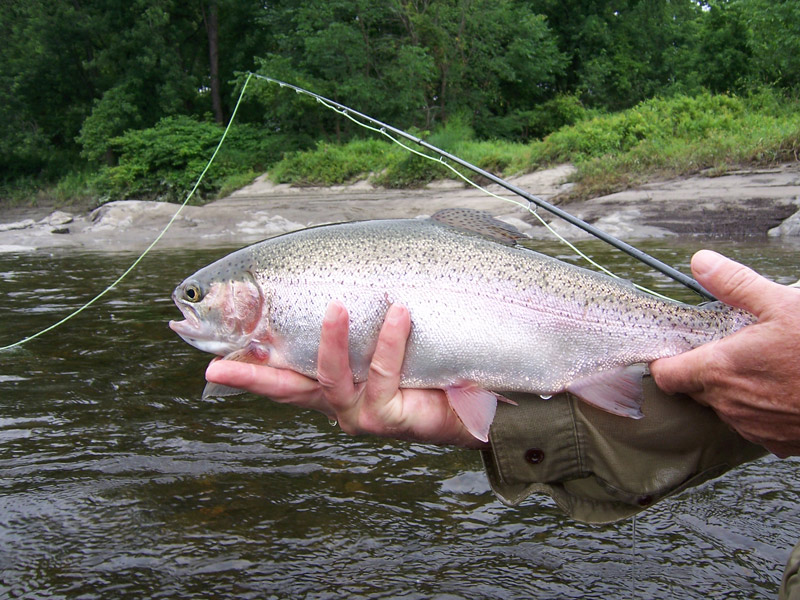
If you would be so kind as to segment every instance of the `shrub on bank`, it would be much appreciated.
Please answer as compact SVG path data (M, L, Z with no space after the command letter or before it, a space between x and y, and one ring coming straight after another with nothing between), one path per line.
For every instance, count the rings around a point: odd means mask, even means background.
M703 94L691 97L683 95L648 100L627 111L594 117L562 129L532 145L532 167L569 161L577 166L576 181L580 184L574 192L581 196L590 196L620 190L653 177L677 176L693 173L706 169L722 169L728 166L771 163L786 160L797 160L800 149L800 115L795 101L788 101L770 90L763 90L749 97Z
M186 116L164 118L153 127L139 130L130 130L110 141L110 147L117 158L117 164L101 168L93 184L96 191L107 199L137 198L182 201L191 189L206 166L224 132L224 128L214 123L202 122ZM289 142L283 135L266 135L260 128L247 124L233 126L215 159L196 192L195 201L212 198L223 188L231 189L231 182L251 181L255 172L262 172L280 157Z
M683 175L705 170L720 171L733 166L797 160L800 155L800 113L797 103L767 88L746 97L705 94L652 99L620 113L590 115L528 145L504 140L477 140L466 119L452 117L445 126L429 134L416 133L432 144L502 177L530 171L552 164L570 162L578 167L572 194L583 197L617 191L653 178ZM410 153L385 138L354 139L344 144L321 142L309 150L300 150L308 141L268 132L251 125L234 126L194 200L198 202L230 193L269 168L274 182L321 186L343 184L371 177L376 184L397 188L420 186L435 179L456 176L436 160L427 160ZM98 202L124 198L183 200L206 165L224 130L217 125L184 117L165 119L152 128L130 131L110 141L118 162L94 172L82 166L41 193L35 181L0 188L3 198L23 202L32 198L67 203L74 199L96 198Z
M572 193L585 196L616 191L654 177L686 175L705 169L721 169L728 165L761 164L784 160L796 160L800 151L800 114L795 103L766 88L748 97L704 94L693 96L679 95L648 100L629 110L603 115L582 114L584 118L530 144L491 140L476 140L471 129L463 125L465 121L455 118L441 129L423 138L432 144L488 171L505 176L559 163L574 163L578 170L574 180L579 184ZM338 146L324 144L311 151L296 153L277 164L271 175L276 181L325 185L355 180L376 172L375 183L394 188L419 186L439 178L455 176L436 161L430 161L408 153L387 141L375 140L372 149L377 153L374 162L362 154L365 141Z

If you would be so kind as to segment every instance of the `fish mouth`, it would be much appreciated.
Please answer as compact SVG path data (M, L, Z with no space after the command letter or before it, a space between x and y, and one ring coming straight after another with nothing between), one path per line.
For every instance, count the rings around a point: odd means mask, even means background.
M206 341L210 338L209 334L203 326L194 310L190 307L176 303L184 316L184 320L170 320L168 326L176 333L189 344L196 346L198 342Z
M184 320L169 320L168 326L187 343L200 350L221 356L230 352L230 343L219 341L214 331L209 330L207 324L202 321L193 306L184 302L173 294L173 300L184 317Z
M170 320L168 326L177 334L184 339L188 337L197 338L202 336L202 330L198 327L196 323L192 323L189 318L180 321L176 320Z
M169 327L180 336L186 340L185 336L198 337L204 333L204 328L195 308L178 297L180 286L172 293L172 299L184 318L182 321L174 320L169 320Z

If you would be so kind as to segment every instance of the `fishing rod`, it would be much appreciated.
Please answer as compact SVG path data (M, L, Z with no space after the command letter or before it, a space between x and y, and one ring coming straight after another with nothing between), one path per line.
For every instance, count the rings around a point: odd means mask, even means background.
M347 106L298 86L273 78L255 73L248 73L248 75L291 89L297 92L311 97L322 103L335 108L346 115L353 115L376 126L383 132L388 131L414 143L480 175L513 193L542 208L618 249L694 291L709 300L717 299L695 280L671 266L546 201L471 163L433 145L420 138Z

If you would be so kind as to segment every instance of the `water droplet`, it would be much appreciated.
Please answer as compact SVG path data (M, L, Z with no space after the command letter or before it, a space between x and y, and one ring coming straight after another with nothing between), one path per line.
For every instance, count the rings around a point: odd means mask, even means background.
M541 394L540 397L545 400L548 400L552 398L552 394L547 395L543 394Z

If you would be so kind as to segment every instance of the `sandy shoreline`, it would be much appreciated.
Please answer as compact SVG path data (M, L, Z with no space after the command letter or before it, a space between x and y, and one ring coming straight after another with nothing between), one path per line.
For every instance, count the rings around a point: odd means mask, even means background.
M211 247L243 245L280 233L322 223L377 218L417 217L448 207L466 207L484 210L511 222L533 237L549 235L525 210L457 182L443 181L416 190L388 190L374 187L365 182L330 188L295 188L285 185L275 185L263 177L228 197L200 207L186 206L159 243L159 247ZM733 172L717 177L697 176L647 184L638 188L582 202L560 204L561 208L624 240L632 240L676 234L713 235L723 237L781 235L800 236L800 163L788 163L774 168ZM111 202L89 213L64 209L45 215L41 207L0 212L0 251L22 252L43 249L67 248L106 251L139 251L148 246L179 208L176 204L135 201ZM565 165L509 179L511 183L547 200L565 190L571 167ZM555 218L554 227L572 239L586 234ZM517 197L492 184L489 190L519 201Z

